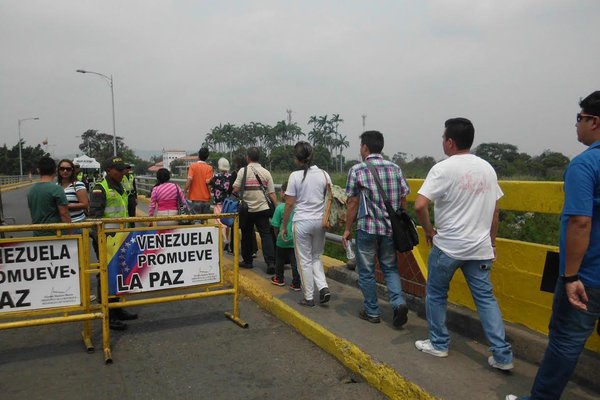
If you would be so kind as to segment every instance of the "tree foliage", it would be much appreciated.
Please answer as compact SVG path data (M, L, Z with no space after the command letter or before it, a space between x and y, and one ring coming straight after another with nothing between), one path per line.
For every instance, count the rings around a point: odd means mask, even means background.
M7 175L19 175L20 171L19 160L19 148L18 143L9 149L5 143L1 148L0 146L0 173ZM24 140L21 141L22 147L22 158L23 174L36 173L38 161L44 156L50 155L38 144L36 147L26 146Z

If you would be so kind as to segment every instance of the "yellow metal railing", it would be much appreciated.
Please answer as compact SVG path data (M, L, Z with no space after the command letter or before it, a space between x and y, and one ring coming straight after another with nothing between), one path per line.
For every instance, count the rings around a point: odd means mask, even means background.
M248 326L239 316L239 245L234 245L234 259L231 287L225 287L222 235L218 234L218 278L207 284L189 284L179 287L169 287L152 291L152 296L141 299L135 296L149 292L129 293L109 296L109 253L116 257L114 238L118 236L129 238L130 233L154 236L193 229L199 231L209 229L217 224L156 226L126 228L127 224L136 222L152 225L160 221L174 221L187 220L198 221L214 219L214 214L188 216L144 217L94 220L73 224L17 225L0 227L0 233L51 230L56 231L53 236L0 239L0 330L70 322L84 322L82 337L89 352L95 351L91 339L91 319L101 319L104 357L106 363L112 362L110 343L109 310L119 308L226 295L233 295L233 311L224 313L226 317L242 327ZM59 271L66 276L75 272L79 273L78 286L59 291L52 285L56 282L64 286L66 281L43 282L48 276L56 278ZM68 254L63 254L72 264L76 262L76 270L59 265L57 253L62 249L72 249L76 245L76 261ZM92 305L90 299L90 278L98 273L100 281L99 304ZM92 229L97 233L99 263L90 263L90 236ZM239 220L237 214L220 214L234 219L234 243L239 244ZM41 257L52 267L44 267L43 263L35 265L31 254ZM25 294L45 297L34 304L27 302ZM29 270L27 278L29 289L17 282L24 277L25 269ZM47 306L51 300L61 304L61 298L63 306ZM105 224L120 225L115 229L106 229ZM109 298L120 298L121 302L109 302ZM82 230L77 234L70 234L71 229ZM187 249L194 249L193 245L181 245ZM172 294L185 289L185 294ZM71 301L64 301L67 292Z
M496 240L497 258L491 275L495 294L505 320L523 325L533 330L547 334L552 304L552 293L539 291L547 252L557 252L559 247L499 238ZM498 183L505 194L498 204L503 210L557 214L557 221L563 205L563 182L501 181ZM475 310L475 306L463 275L460 272L452 282L449 297L450 302ZM421 231L420 244L413 252L423 276L427 277L427 268L426 261L430 250ZM414 201L423 182L423 179L408 179L411 190L409 201ZM594 334L585 345L589 349L600 353L600 336Z

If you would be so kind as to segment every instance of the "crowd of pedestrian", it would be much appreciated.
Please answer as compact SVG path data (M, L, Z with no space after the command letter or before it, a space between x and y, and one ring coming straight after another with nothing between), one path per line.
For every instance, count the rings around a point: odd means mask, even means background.
M494 295L490 275L496 255L495 245L499 216L498 201L503 195L494 170L489 163L470 153L476 130L467 118L452 118L445 122L442 138L442 148L447 157L432 167L418 193L414 208L431 250L427 261L426 316L429 330L428 337L414 343L418 350L434 357L449 357L450 338L446 323L449 284L457 270L461 269L473 297L491 353L488 360L490 367L505 371L514 368L512 347L506 339L504 323ZM220 158L216 174L208 161L209 149L200 149L197 162L190 166L184 190L170 181L170 171L161 168L157 173L157 182L151 193L149 215L172 216L178 214L178 204L188 200L194 214L209 214L212 200L215 213L220 213L223 202L231 195L237 196L245 205L240 214L242 268L253 268L257 231L260 236L266 270L275 286L285 286L284 265L290 263L292 272L291 290L303 292L299 305L314 308L316 292L321 305L332 299L321 261L325 240L324 219L327 189L332 183L328 173L313 163L313 147L301 140L294 147L294 159L298 168L283 185L279 205L271 172L260 164L259 148L248 148L245 160L237 160L233 172L227 159ZM559 399L600 316L600 207L600 125L600 90L582 100L576 121L577 139L589 148L573 159L565 173L565 203L561 218L560 255L560 276L556 285L548 347L529 396L518 399ZM408 322L408 308L403 295L391 225L384 198L396 209L407 207L406 196L411 192L400 167L383 158L384 135L377 131L364 131L360 137L360 153L362 160L349 170L346 184L347 212L342 241L346 247L355 235L358 281L364 300L357 316L370 323L381 322L375 275L376 261L384 276L393 312L393 326L400 328ZM84 183L78 179L75 165L69 160L61 160L57 166L51 158L44 156L37 165L42 179L29 190L27 197L33 224L82 222L86 217L103 218L134 216L137 194L134 177L129 172L130 166L116 156L102 164L107 176L94 186L88 199ZM122 321L138 317L122 309L113 309L110 316L111 329L125 329ZM230 230L224 224L221 228L222 241L229 251L233 243ZM47 231L34 231L35 236L53 234ZM163 221L157 225L171 225L174 221ZM507 400L517 399L515 395L506 395ZM433 204L433 219L429 214Z

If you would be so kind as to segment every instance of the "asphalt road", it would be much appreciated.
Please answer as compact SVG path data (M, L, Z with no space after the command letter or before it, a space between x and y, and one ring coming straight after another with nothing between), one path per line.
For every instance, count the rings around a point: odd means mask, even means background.
M94 399L117 398L144 399L350 399L384 399L383 395L371 387L322 350L247 299L241 300L241 317L250 324L248 329L242 329L224 317L224 312L232 309L232 299L228 296L138 307L139 320L129 322L129 330L111 333L113 365L104 365L101 347L100 322L93 322L93 341L98 351L87 355L80 337L81 323L74 323L0 331L0 399ZM18 224L30 223L25 198L26 188L2 194L5 214L16 218Z

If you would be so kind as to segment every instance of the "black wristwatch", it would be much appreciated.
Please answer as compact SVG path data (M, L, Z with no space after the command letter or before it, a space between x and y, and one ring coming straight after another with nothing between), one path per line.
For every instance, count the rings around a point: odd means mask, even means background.
M574 282L579 280L580 278L578 274L574 274L576 275L568 276L561 276L563 283L569 283Z

